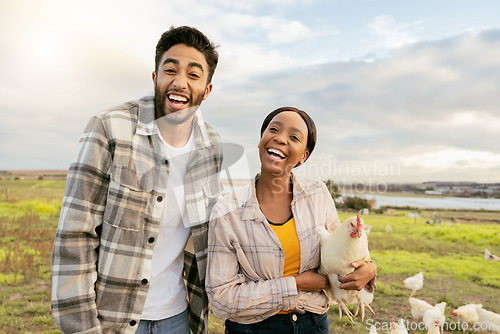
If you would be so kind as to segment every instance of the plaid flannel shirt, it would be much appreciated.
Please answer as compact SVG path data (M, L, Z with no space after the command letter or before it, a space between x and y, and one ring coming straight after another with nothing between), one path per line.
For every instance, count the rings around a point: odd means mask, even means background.
M140 320L147 293L152 272L152 259L154 244L159 232L160 219L166 188L165 177L169 172L168 161L162 153L161 144L154 118L154 96L146 96L137 101L129 102L92 118L89 122L80 141L78 158L69 168L62 208L52 255L52 312L55 322L63 332L106 333L134 333ZM194 120L194 148L190 155L185 182L186 205L191 225L191 234L184 252L185 261L184 272L188 293L189 322L193 333L206 333L208 321L208 302L204 287L206 268L208 219L211 209L222 190L219 175L222 162L222 147L218 133L205 123L198 112Z
M281 311L293 310L302 313L306 311L321 314L328 310L329 300L324 292L297 292L295 277L283 277L285 256L279 240L260 209L256 196L254 179L250 185L225 196L218 201L211 212L208 246L208 266L206 287L211 307L216 315L244 324L259 322ZM318 268L320 263L320 239L319 228L325 228L330 231L335 230L340 224L333 200L324 183L319 181L299 179L292 174L293 196L291 207L296 225L296 230L300 245L300 264L299 273Z

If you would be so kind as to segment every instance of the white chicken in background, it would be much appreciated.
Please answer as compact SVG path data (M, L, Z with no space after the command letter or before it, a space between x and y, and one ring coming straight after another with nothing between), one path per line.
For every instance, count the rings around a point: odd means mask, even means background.
M365 306L374 314L372 309L362 298L362 292L355 290L346 290L339 288L339 284L338 277L347 275L355 270L351 264L356 261L370 261L367 236L364 232L364 222L359 216L347 218L331 235L324 229L320 230L321 239L321 262L319 270L320 273L327 275L330 283L330 287L329 292L331 298L339 305L339 319L342 320L342 312L344 312L350 321L354 322L352 314L346 305L357 301L357 305L356 315L361 308L361 316L364 321Z
M364 228L366 235L369 235L371 231L373 228L373 226L366 224L365 224Z
M485 249L485 259L492 262L500 262L500 257L491 253L488 249Z
M403 284L405 288L412 290L410 297L412 297L415 293L416 295L416 291L420 290L423 286L424 277L422 272L419 272L419 273L411 277L409 277L403 280L402 283Z
M409 299L409 305L410 303L412 317L416 320L422 320L423 318L424 313L430 309L434 306L430 304L423 300L411 297Z
M491 322L487 322L486 328L488 328L488 329L491 333L495 333L496 334L500 333L500 325Z
M394 321L391 322L391 330L387 333L392 334L408 334L408 333L404 319L399 319L397 323Z
M378 334L377 329L376 331L376 326L372 325L371 325L370 329L369 334Z
M452 309L451 312L452 315L458 318L459 321L465 322L469 324L477 323L478 321L477 307L481 308L483 304L466 304L456 309Z
M427 330L427 334L441 334L440 328L441 328L440 322L437 320L435 320L433 326L432 324L426 325Z
M392 233L393 231L393 229L388 225L386 225L386 232L388 233Z
M422 319L428 331L428 334L434 334L443 333L442 329L444 325L446 319L444 314L445 312L446 301L441 303L437 304L432 308L424 312L423 319Z
M487 330L494 333L500 333L500 314L497 314L493 312L486 310L482 307L476 306L476 309L478 317L478 322L481 326L489 328Z

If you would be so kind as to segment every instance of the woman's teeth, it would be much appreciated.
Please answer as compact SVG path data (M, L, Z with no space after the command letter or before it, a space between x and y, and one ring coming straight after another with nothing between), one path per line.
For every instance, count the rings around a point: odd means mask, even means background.
M270 148L272 149L268 149L268 154L277 156L281 158L282 159L284 159L286 157L281 151L274 149Z

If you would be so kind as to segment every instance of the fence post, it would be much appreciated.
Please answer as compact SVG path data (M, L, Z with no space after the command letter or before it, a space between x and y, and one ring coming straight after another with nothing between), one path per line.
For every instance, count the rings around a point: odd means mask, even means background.
M9 188L6 188L6 192L5 196L7 201L9 200Z

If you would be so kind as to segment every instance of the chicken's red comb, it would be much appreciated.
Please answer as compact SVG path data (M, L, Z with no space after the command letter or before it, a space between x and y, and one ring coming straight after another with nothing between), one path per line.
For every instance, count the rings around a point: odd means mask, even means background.
M357 224L358 230L360 228L361 224L361 217L360 219L359 214L357 214Z

